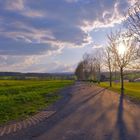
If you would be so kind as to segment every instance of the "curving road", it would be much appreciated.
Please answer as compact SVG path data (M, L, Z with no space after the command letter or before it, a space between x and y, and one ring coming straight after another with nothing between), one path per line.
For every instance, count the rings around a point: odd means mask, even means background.
M140 140L140 106L133 103L121 96L106 89L101 88L94 86L89 85L82 83L78 83L73 86L63 91L64 98L53 106L50 107L49 110L58 111L54 115L33 127L22 130L20 132L8 135L9 136L0 137L0 140Z

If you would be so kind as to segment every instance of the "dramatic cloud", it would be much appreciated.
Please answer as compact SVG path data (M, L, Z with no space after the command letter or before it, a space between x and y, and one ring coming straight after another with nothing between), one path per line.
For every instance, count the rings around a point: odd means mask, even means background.
M129 6L131 5L136 1L126 0L58 0L41 0L37 1L33 0L0 0L0 55L12 55L11 57L15 55L25 55L25 57L32 55L57 54L55 53L62 51L63 48L70 47L82 47L93 44L94 40L90 33L93 29L97 28L96 29L112 27L116 24L121 24L124 18L124 14Z

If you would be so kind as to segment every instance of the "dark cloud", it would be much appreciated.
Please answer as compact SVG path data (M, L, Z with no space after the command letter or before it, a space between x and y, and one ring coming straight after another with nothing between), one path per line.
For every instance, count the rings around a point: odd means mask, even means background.
M80 46L84 44L89 43L89 33L87 32L87 28L90 29L97 28L101 26L108 26L114 23L121 22L117 20L122 16L124 11L128 6L127 0L58 0L41 0L37 1L33 0L6 0L4 1L0 0L0 6L1 4L0 13L0 37L1 35L0 44L0 54L25 55L36 54L40 54L45 52L43 51L51 51L59 49L61 45L65 46L69 45L75 46L79 45Z
M59 49L57 46L53 47L49 46L46 45L48 44L36 43L27 43L23 41L19 40L18 41L10 39L6 39L2 38L4 39L0 38L2 39L0 42L0 55L35 55L33 54L39 55L44 54L51 51L51 52L56 51L60 50Z

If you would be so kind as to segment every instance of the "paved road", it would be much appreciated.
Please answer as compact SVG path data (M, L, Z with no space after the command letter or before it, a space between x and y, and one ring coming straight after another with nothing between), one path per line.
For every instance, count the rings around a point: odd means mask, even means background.
M1 138L0 139L5 140L140 140L140 106L132 103L128 100L124 99L124 97L110 91L97 87L79 83L65 91L65 95L71 93L71 98L69 95L63 107L59 107L59 104L64 104L60 102L60 103L56 105L57 106L50 108L56 110L58 105L59 109L57 113L41 123L35 126L11 135Z

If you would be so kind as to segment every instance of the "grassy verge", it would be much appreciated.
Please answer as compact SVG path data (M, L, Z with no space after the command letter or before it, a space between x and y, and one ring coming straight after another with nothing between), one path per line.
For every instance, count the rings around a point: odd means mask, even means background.
M125 84L124 82L125 90L125 95L129 97L131 99L135 101L140 102L140 82L126 82ZM113 83L112 87L110 89L109 84L109 82L101 82L100 86L104 87L108 87L109 89L117 92L120 93L120 83Z
M54 80L50 81L36 80L0 80L0 124L6 123L12 120L17 120L28 117L29 116L46 107L53 103L60 98L61 98L59 94L57 94L58 92L58 90L62 89L62 88L72 84L73 82L74 81L64 80Z

